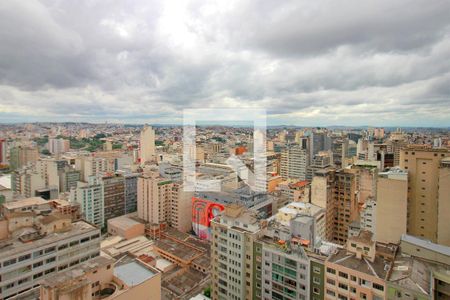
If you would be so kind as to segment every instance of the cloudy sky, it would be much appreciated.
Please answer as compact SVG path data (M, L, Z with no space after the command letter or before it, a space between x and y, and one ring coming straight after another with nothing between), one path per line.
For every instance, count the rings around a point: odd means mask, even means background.
M304 0L282 1L276 0L224 0L210 1L154 0L124 1L110 0L70 1L2 0L0 4L0 122L43 121L114 121L130 123L178 123L185 108L266 108L270 124L321 125L425 126L450 126L450 1L444 0L366 0Z

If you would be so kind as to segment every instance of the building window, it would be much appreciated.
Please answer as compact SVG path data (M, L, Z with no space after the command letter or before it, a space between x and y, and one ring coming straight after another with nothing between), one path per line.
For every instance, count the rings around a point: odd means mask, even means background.
M384 291L384 286L376 283L373 283L373 288L378 290L380 291Z

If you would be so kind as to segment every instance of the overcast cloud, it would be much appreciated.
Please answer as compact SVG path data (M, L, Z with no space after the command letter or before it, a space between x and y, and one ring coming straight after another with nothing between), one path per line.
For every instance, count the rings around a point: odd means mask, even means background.
M306 1L253 0L182 1L178 0L145 1L85 0L70 1L0 0L0 122L21 121L115 121L131 123L179 123L183 108L226 107L250 107L267 108L271 124L320 125L450 126L450 1L360 0L343 1L327 0Z

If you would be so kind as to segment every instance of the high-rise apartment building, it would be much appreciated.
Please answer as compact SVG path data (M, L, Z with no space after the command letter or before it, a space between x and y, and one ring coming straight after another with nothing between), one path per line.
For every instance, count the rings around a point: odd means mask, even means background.
M100 177L106 174L112 174L116 171L117 167L117 159L114 157L90 156L81 156L76 158L75 163L75 169L81 171L81 179L86 182L90 176L95 176Z
M445 203L449 201L448 195L442 197L443 203L439 203L439 186L445 187L445 182L450 182L447 178L440 178L444 183L439 183L441 161L450 155L449 149L433 149L422 146L409 146L402 150L400 156L400 167L408 172L408 221L407 230L409 234L428 239L436 243L439 236L438 230L439 216L443 216L439 213L441 204L445 206Z
M12 175L12 186L14 192L25 197L32 197L41 194L46 194L45 198L50 199L56 199L58 196L60 184L60 177L58 173L58 161L51 159L40 159L33 164L26 166L14 171Z
M0 164L6 164L7 160L6 154L7 152L6 150L7 144L5 139L1 139L0 137Z
M333 191L334 212L333 241L340 244L345 244L348 236L348 227L351 222L358 220L359 215L358 208L357 179L356 169L342 169L335 172Z
M130 173L122 175L124 176L124 184L125 210L125 214L136 212L137 208L137 183L138 181L139 173Z
M183 232L191 231L192 225L192 200L193 193L183 191L183 187L181 183L172 181L160 176L156 171L152 173L145 173L138 178L137 185L137 210L139 218L151 224L160 224L165 223Z
M378 170L376 166L367 164L367 166L365 162L361 162L360 164L355 164L349 167L353 173L354 171L356 182L356 188L358 201L360 206L364 205L369 198L376 198L376 188L377 176Z
M35 148L28 146L17 146L10 149L10 169L15 170L30 163L36 162L39 158L39 153L37 148Z
M393 166L400 166L400 157L401 149L407 145L408 144L407 137L401 130L397 129L397 131L391 133L388 141L388 145L390 150L389 152L394 154L394 157Z
M81 175L80 171L69 168L65 169L60 178L62 181L61 187L62 186L61 192L70 192L71 189L76 188L77 184L77 182L81 180Z
M34 197L36 193L36 191L40 189L45 188L45 180L37 170L33 168L22 168L24 169L14 171L11 175L11 188L14 193L22 196L27 198Z
M439 177L438 181L439 185L438 194L438 210L437 239L437 243L445 245L450 247L450 228L448 219L450 215L450 156L441 160L439 171Z
M169 205L171 198L173 182L159 176L159 174L155 172L145 173L138 178L137 189L137 210L139 218L151 224L160 224L166 222L169 218L170 213L169 209Z
M21 299L28 299L27 294L37 287L41 281L64 270L70 269L99 255L100 249L100 230L90 224L83 221L72 222L69 216L54 213L45 208L47 201L39 198L33 198L20 201L15 201L4 204L2 210L4 218L0 222L0 261L1 265L0 272L0 298L5 299L16 296Z
M407 212L408 177L408 173L398 168L393 168L386 172L379 173L377 183L377 194L376 219L380 221L377 222L375 233L375 239L380 242L387 243L399 243L402 234L406 234L407 226Z
M329 168L315 171L313 179L311 185L311 203L325 209L326 221L326 228L325 230L326 240L331 241L333 240L333 237L335 225L335 210L334 181L335 169Z
M145 125L141 132L140 137L140 159L141 163L144 163L149 162L155 159L155 132L152 128L151 126Z
M306 180L306 174L307 168L309 164L309 158L307 150L302 148L297 145L293 145L284 150L281 155L281 167L280 172L283 179L289 179Z
M70 141L66 139L58 138L49 138L48 141L48 147L47 147L50 153L53 154L57 155L60 154L67 152L70 150Z
M211 262L212 282L212 299L226 300L231 299L235 300L248 299L253 299L255 291L258 287L256 285L256 270L254 267L254 241L260 236L262 225L256 217L255 212L247 210L244 207L237 204L229 204L225 209L223 213L211 221L212 235Z
M170 225L175 228L182 232L187 232L191 231L192 227L192 200L193 192L188 192L183 190L183 185L178 182L174 182L172 189L171 201L170 218Z
M325 169L330 167L332 162L332 158L330 154L330 152L318 152L320 153L316 154L311 163L308 167L307 170L306 180L311 181L312 181L314 174L316 171Z
M125 187L125 178L121 175L113 175L101 178L100 182L102 186L103 190L104 211L104 215L105 221L125 214L125 195L124 191Z
M334 165L338 168L345 167L345 161L348 155L348 151L349 143L348 139L344 137L333 137L332 139L331 146L331 150L333 158L332 160Z
M330 150L331 146L331 141L326 131L317 131L312 133L311 132L310 141L309 154L309 158L312 162L312 160L316 154L317 154L321 151L326 151Z
M70 200L73 202L79 203L83 217L85 220L101 228L105 227L104 206L103 186L99 183L97 178L92 177L88 179L88 182L78 182L76 188L70 190Z

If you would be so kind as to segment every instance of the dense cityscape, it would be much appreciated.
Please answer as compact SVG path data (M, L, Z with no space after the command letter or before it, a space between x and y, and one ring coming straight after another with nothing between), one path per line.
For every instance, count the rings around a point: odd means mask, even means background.
M214 180L219 183L219 191L200 186L191 191L185 189L183 138L183 126L70 123L24 123L0 125L0 199L1 207L0 230L0 292L3 299L155 299L449 299L450 295L450 154L450 135L448 129L428 128L307 128L288 126L269 126L266 131L266 175L263 189L253 190L245 179L247 174L227 163L230 157L238 158L250 172L255 168L255 143L253 128L214 125L196 126L195 148L187 152L195 163L196 178L203 180Z
M0 300L450 300L450 0L88 0L0 0Z

